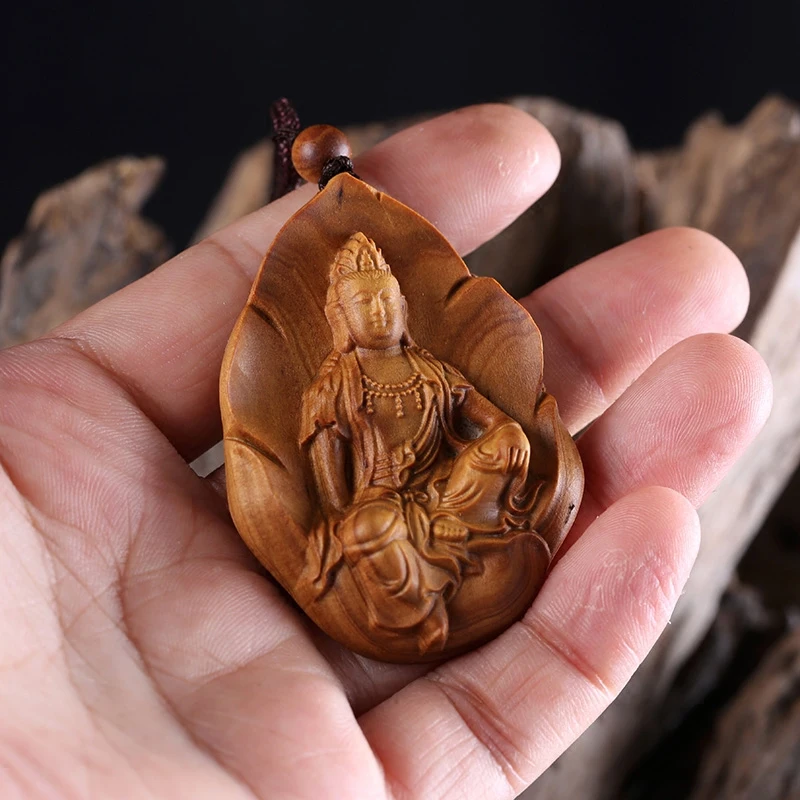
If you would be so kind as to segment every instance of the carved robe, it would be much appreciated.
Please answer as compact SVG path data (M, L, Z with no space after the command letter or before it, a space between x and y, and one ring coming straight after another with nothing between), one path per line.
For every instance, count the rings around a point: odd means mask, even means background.
M435 617L442 643L447 635L446 603L458 589L465 575L480 572L479 561L470 554L467 537L441 538L432 534L431 522L442 509L457 518L461 510L474 502L474 491L443 499L442 493L458 456L473 445L475 462L495 456L475 448L476 441L457 429L457 413L468 392L476 391L460 372L413 344L404 350L412 369L420 374L421 422L414 437L393 449L387 446L378 426L372 424L366 406L362 372L355 353L331 353L304 396L301 419L300 444L307 447L322 428L333 428L350 450L352 501L342 513L318 521L310 533L304 579L311 582L319 597L331 586L340 566L347 564L366 606L370 624L387 630L411 628ZM508 430L522 431L509 419Z

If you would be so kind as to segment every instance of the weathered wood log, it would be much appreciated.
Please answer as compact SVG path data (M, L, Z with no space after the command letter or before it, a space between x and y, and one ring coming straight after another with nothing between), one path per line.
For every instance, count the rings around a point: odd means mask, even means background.
M257 209L266 203L272 174L273 144L268 140L262 140L240 154L234 162L221 188L211 204L205 217L192 238L193 243L197 242L245 215Z
M738 568L739 575L744 582L758 586L767 606L774 609L800 608L800 471L797 471L771 511L763 528L748 550Z
M701 510L704 544L671 625L620 697L585 735L524 795L530 799L577 797L587 800L616 797L622 777L658 726L663 698L677 671L704 634L717 611L718 602L745 547L759 529L772 504L800 460L800 423L796 411L800 402L800 234L800 116L796 107L772 98L761 104L741 125L727 127L714 118L703 118L690 132L683 150L668 154L642 156L637 165L647 212L647 227L676 224L697 225L721 237L744 262L754 289L750 312L741 330L765 359L773 374L775 402L772 416L755 443Z
M138 214L160 180L164 166L162 159L122 157L95 166L62 185L43 193L34 204L22 233L8 245L0 263L0 347L39 336L98 300L152 270L169 256L170 248L161 230Z
M691 800L789 800L800 797L800 627L788 635L775 647L719 721L715 741L707 755Z
M699 770L719 716L738 694L767 653L789 630L789 619L783 608L771 609L766 606L762 590L735 580L723 595L717 616L702 642L679 671L664 702L663 713L659 716L661 735L656 746L641 759L627 777L616 800L671 800L688 797L693 790Z

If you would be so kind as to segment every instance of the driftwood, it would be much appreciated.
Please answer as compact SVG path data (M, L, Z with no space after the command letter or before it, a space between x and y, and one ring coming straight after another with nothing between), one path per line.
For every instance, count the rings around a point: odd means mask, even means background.
M618 800L671 800L688 797L691 793L718 717L741 690L767 652L789 630L789 619L783 609L777 610L766 607L762 590L734 581L723 596L713 624L701 643L677 673L658 716L660 740L635 766L625 778L622 788L616 796Z
M139 216L139 211L160 180L165 165L160 158L139 159L127 157L112 160L87 170L68 182L41 195L33 206L23 231L6 249L0 264L0 347L39 336L98 300L154 269L170 255L170 249L164 235L156 226Z
M263 140L240 154L231 168L221 188L192 239L193 244L199 241L237 219L259 208L267 202L272 173L273 147L271 142Z
M636 163L646 211L644 229L676 224L697 225L721 237L743 260L753 286L752 305L741 330L766 360L773 374L775 398L773 414L755 443L701 510L704 544L671 625L621 696L582 738L525 794L526 799L577 797L587 800L616 797L625 771L658 732L661 704L677 670L700 640L716 614L720 598L742 554L800 460L800 424L796 412L800 399L800 231L800 113L783 100L766 100L739 126L727 127L714 117L703 119L693 127L682 150L664 155L644 155Z
M691 800L750 800L787 800L800 797L800 670L800 627L783 639L769 654L735 701L719 720L716 736L704 762Z
M772 609L800 609L800 470L798 470L773 508L762 530L748 550L738 568L739 575L744 582L759 587L765 605Z
M474 273L498 276L512 293L520 296L575 263L645 231L683 223L710 231L728 244L746 265L753 289L751 310L739 332L763 354L775 378L775 411L758 440L702 510L704 544L695 569L669 629L617 702L527 793L525 798L616 798L622 796L624 780L644 749L657 747L660 736L679 725L686 686L671 689L681 669L710 626L739 559L800 459L800 423L795 411L800 403L800 196L800 115L794 105L778 99L766 99L741 125L727 126L712 115L694 124L682 146L666 153L635 154L619 125L545 99L520 98L510 101L539 118L552 130L563 152L562 172L552 191L512 226L466 259ZM68 217L64 242L55 233L57 225L40 222L52 216L35 211L22 239L5 254L0 280L0 328L6 342L31 336L157 263L164 253L163 238L135 216L141 202L118 203L128 211L111 215L119 231L140 230L138 235L116 235L117 258L105 259L93 244L103 240L104 193L89 194L98 210ZM269 191L272 148L266 140L242 155L197 234L201 237L265 203ZM356 154L410 122L406 120L345 130ZM800 585L800 570L791 559L783 559L782 580ZM701 658L719 659L721 651L712 647ZM797 593L768 591L767 595L787 599ZM755 578L768 582L774 573L762 570ZM696 672L712 681L713 667ZM119 179L106 181L105 187L119 186ZM113 199L122 190L105 189ZM648 796L645 775L641 797ZM103 283L104 268L112 277ZM66 244L70 237L82 246Z

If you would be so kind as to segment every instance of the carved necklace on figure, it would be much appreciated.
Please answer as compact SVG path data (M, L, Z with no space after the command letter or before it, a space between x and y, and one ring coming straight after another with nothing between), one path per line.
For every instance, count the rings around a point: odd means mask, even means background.
M397 417L402 419L405 415L403 402L405 397L413 394L417 410L423 410L422 396L420 391L424 380L420 372L415 372L411 377L401 383L391 384L381 383L373 380L362 374L362 379L367 413L374 413L374 402L376 398L393 398Z

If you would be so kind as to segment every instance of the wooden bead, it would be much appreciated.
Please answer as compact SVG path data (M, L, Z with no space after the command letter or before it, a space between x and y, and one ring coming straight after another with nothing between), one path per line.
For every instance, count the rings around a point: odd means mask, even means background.
M320 124L311 126L301 131L295 140L292 149L292 160L295 168L302 178L310 183L319 183L324 165L331 159L341 156L351 157L352 151L349 143L344 133L333 126Z

